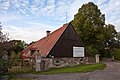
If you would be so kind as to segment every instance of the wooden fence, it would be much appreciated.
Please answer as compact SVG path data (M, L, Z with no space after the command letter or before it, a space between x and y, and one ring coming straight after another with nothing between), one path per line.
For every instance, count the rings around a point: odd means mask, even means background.
M7 67L5 67L4 69L0 69L3 70L5 69L6 70L6 69L5 68L6 68L7 68L7 70L7 72L12 73L16 73L27 72L35 70L34 69L34 64L29 61L31 60L26 60L13 58L10 58L7 62L6 64L5 62L5 66ZM3 66L4 66L4 65L3 64ZM2 67L2 66L1 65L1 67Z

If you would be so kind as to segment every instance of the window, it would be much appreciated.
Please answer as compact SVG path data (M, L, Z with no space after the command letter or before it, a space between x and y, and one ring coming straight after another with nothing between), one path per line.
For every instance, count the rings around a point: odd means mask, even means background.
M73 57L84 57L84 47L73 47Z
M60 60L58 59L57 59L53 61L54 65L56 66L60 66L61 64Z
M56 60L56 63L60 63L60 61L58 60Z
M35 52L35 50L31 50L31 57Z

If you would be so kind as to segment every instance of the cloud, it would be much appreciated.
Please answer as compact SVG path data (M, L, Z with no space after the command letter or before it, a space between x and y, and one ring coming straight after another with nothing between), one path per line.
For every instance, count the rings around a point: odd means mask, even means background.
M46 30L50 30L52 31L56 29L56 28L46 24L44 24L40 21L36 20L36 18L31 18L18 15L8 16L10 15L6 15L4 16L0 16L3 28L3 32L5 33L9 33L9 36L11 40L13 39L17 39L26 41L28 43L32 42L30 41L34 41L38 40L46 35Z
M113 1L115 0L110 0L107 2L103 4L105 5L101 7L101 10L104 14L105 12L106 20L107 25L108 24L112 24L116 26L116 30L119 31L120 31L119 24L120 26L120 15L119 17L120 11L120 4L119 6L120 2L119 0ZM102 5L102 4L101 3L101 5Z
M0 1L0 11L1 13L0 14L3 13L5 14L8 9L10 5L8 0L3 0L5 1Z
M119 0L113 1L115 0L0 0L0 18L3 25L3 30L5 33L9 33L11 39L20 39L29 42L40 39L40 38L45 36L45 31L48 29L53 31L54 30L58 28L65 23L66 23L66 16L67 18L67 22L71 21L74 17L74 16L78 11L79 8L84 4L90 2L94 2L105 16L106 16L106 23L108 24L110 23L116 26L117 31L120 31L120 27L119 29L120 23L120 15L119 17L120 11L120 2ZM67 12L67 17L66 15Z
M9 33L10 39L24 40L25 41L28 43L32 42L30 41L34 41L38 40L43 37L46 36L46 30L48 30L48 29L52 31L54 30L54 28L50 26L39 23L32 23L32 22L28 24L32 25L28 27L20 27L9 25L3 25L3 32L5 33Z
M115 0L117 1L111 0L85 0L79 1L81 0L75 0L70 6L68 10L70 11L68 11L69 15L69 19L72 20L74 18L74 14L76 14L79 8L84 4L90 2L94 2L96 4L103 14L105 14L106 24L112 24L116 26L116 30L119 31L120 31L120 27L119 29L120 23L120 15L119 17L120 11L120 0Z

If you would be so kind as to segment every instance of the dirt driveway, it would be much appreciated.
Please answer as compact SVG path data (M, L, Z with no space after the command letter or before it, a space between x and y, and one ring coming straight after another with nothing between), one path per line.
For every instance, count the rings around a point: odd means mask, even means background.
M92 72L82 73L67 73L61 74L47 75L37 75L31 74L23 75L19 75L19 77L29 77L30 78L31 76L32 80L120 80L120 62L112 62L108 61L110 62L106 62L104 63L108 66L103 70L102 71L100 70Z

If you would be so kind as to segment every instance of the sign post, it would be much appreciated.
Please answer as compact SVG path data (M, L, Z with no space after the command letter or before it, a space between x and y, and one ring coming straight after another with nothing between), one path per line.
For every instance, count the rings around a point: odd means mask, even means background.
M36 72L41 71L40 67L41 57L38 49L35 56L36 63L36 67L34 68L36 68Z

